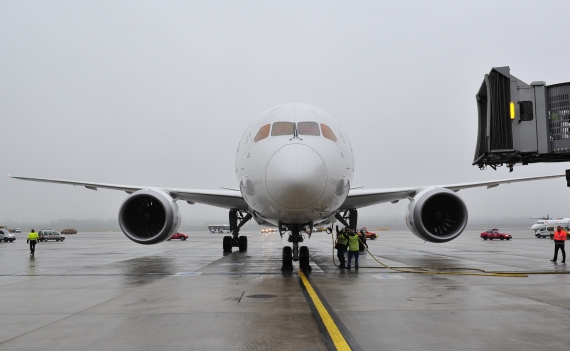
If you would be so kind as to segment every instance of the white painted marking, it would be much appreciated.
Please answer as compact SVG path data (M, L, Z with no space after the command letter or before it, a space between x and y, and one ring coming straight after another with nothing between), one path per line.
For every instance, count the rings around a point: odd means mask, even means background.
M223 263L219 265L223 266L240 266L246 264L244 263Z
M197 276L202 274L202 272L180 272L173 275L174 276Z
M386 274L388 275L371 275L375 278L380 279L406 279L405 277L398 275L390 274Z

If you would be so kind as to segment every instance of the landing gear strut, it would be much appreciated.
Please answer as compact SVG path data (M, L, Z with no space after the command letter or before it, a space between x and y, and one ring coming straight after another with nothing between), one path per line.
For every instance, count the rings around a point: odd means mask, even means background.
M247 236L239 236L239 232L241 227L252 218L252 215L243 211L235 210L230 210L229 215L229 219L231 236L225 236L223 239L223 248L224 252L232 252L232 247L238 247L240 252L247 251Z
M313 270L311 269L309 257L310 257L308 247L304 246L299 247L299 243L304 242L304 238L300 231L306 226L297 224L289 225L279 224L279 230L282 237L288 230L290 233L288 239L293 245L293 247L285 246L283 249L283 261L282 270L285 271L293 270L292 261L298 261L301 269L307 271Z
M335 214L335 218L341 222L344 226L355 231L357 230L358 213L356 209L345 210L342 214L340 212Z

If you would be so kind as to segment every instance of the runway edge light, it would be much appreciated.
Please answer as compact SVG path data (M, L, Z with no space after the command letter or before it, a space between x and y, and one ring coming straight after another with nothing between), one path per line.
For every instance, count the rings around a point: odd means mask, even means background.
M488 166L494 169L505 164L512 171L515 165L520 164L558 162L570 161L570 83L562 83L548 86L542 81L535 81L528 84L510 74L510 67L493 67L485 76L476 96L478 112L478 122L477 141L473 164L484 170Z

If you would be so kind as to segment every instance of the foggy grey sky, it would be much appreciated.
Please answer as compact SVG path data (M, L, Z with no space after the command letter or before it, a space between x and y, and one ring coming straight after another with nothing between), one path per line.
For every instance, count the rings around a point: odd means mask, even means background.
M236 147L247 125L262 111L274 105L289 102L302 102L319 106L341 122L351 140L356 160L354 185L377 188L429 185L563 173L570 163L518 166L510 175L506 168L482 171L471 165L476 141L477 115L475 96L485 74L494 66L511 65L511 73L524 81L544 80L549 84L570 81L570 49L568 45L570 2L477 1L467 5L459 2L303 1L273 2L233 1L200 2L178 1L98 1L84 2L42 1L0 1L0 120L2 128L0 221L47 221L60 218L99 219L115 218L126 193L106 190L93 191L73 186L24 182L7 178L7 174L125 184L210 189L238 186L233 169ZM563 179L460 191L472 218L530 217L547 214L570 217L568 190ZM227 223L227 210L180 203L184 223L214 219ZM407 200L397 204L383 204L360 211L361 218L404 216Z

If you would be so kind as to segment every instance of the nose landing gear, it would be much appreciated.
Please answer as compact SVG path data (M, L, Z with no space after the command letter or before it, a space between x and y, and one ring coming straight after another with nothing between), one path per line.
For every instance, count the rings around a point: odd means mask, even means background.
M310 263L310 256L308 247L304 246L299 247L299 243L304 242L304 237L300 232L303 225L292 225L286 226L282 224L279 227L281 237L288 228L290 232L288 242L292 242L293 247L286 246L283 248L282 271L288 271L293 270L292 261L299 261L299 265L302 270L308 271L312 270Z
M232 252L232 247L238 247L240 252L247 251L247 236L239 236L239 232L241 227L252 218L252 215L243 211L235 210L230 210L229 214L230 230L232 236L225 236L223 239L223 250L226 254Z

